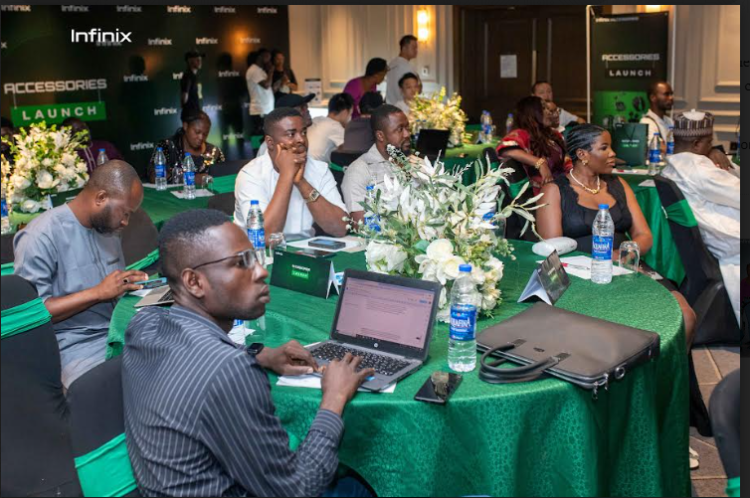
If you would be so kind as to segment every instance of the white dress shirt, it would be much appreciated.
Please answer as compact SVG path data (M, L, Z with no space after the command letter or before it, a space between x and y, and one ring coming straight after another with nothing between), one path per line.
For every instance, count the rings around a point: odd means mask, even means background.
M387 77L386 102L393 105L403 98L398 82L405 74L410 72L418 76L418 74L416 70L409 61L402 57L398 56L390 62Z
M327 116L314 118L312 126L308 129L307 134L309 145L308 154L317 160L328 164L330 161L331 152L344 143L345 128L337 121Z
M246 73L246 81L250 100L249 115L255 115L264 116L270 113L274 108L274 95L271 87L267 88L262 87L259 83L265 80L268 76L266 72L260 67L253 63L248 69Z
M659 133L662 140L666 142L668 134L669 127L674 125L673 121L669 116L665 114L664 118L660 118L652 109L647 114L641 118L640 123L644 124L648 124L649 127L648 132L647 143L649 143L654 133Z
M251 200L258 200L261 209L265 212L275 193L280 175L275 169L269 153L256 158L245 165L238 175L235 186L235 223L242 228L246 228L246 219ZM312 159L308 154L304 177L327 201L345 211L345 206L338 191L336 182L327 165L319 161ZM313 235L313 226L314 220L305 200L300 193L297 187L293 186L289 202L286 222L283 230L284 234L304 234Z

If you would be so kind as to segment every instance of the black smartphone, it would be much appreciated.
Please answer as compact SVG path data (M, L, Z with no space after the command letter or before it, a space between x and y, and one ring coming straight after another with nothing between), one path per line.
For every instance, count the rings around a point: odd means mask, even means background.
M415 400L429 403L445 405L449 399L459 386L463 377L459 374L444 372L433 372L428 378L415 396Z
M310 257L319 258L324 258L331 257L335 255L335 253L314 249L305 248L300 248L293 251L298 254Z
M167 285L167 278L157 278L150 280L146 281L136 282L135 285L143 286L143 289L152 289L165 286Z
M344 249L347 245L343 242L326 239L313 239L308 242L308 246L328 250L337 250Z

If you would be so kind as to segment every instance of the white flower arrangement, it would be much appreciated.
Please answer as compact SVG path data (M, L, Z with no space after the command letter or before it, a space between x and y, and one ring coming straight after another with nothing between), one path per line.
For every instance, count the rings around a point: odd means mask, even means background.
M443 86L439 92L435 92L429 96L418 95L409 103L410 111L411 132L415 136L423 129L438 129L450 131L449 146L458 147L462 145L467 117L461 107L461 97L455 93L446 101L446 90Z
M9 174L7 194L10 205L24 213L35 213L42 209L51 209L51 203L47 201L49 195L83 187L89 178L85 162L77 155L76 150L81 147L85 132L73 136L68 128L47 127L46 123L42 122L22 129L12 139L2 138L10 147L14 161L13 165L3 163L3 179Z
M389 146L388 151L395 166L395 176L386 175L382 189L378 188L374 202L364 201L366 219L377 219L377 227L360 224L360 231L370 239L365 252L369 271L439 282L444 287L439 304L441 321L448 318L448 296L453 282L459 275L459 267L463 264L472 264L472 276L482 295L481 311L488 316L502 300L498 286L503 276L504 267L498 256L512 257L513 248L507 240L497 235L497 223L514 213L527 220L523 231L530 227L535 231L533 211L537 209L536 203L543 195L538 195L521 204L516 203L528 187L524 186L516 199L502 208L504 198L500 184L513 170L508 168L492 169L489 162L485 165L478 161L474 164L478 180L473 185L465 186L461 181L464 170L469 166L453 173L447 173L439 159L433 166L428 159L407 158L397 149Z

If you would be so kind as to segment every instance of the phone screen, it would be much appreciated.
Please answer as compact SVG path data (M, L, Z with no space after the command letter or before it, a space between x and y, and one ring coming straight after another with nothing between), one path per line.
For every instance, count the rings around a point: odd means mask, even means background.
M423 385L415 396L415 400L431 403L440 404L446 404L448 400L458 387L462 380L462 376L458 374L443 372L433 372Z

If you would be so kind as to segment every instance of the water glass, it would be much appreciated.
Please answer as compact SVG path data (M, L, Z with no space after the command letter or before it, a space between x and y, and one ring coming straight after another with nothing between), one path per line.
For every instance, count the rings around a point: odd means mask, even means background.
M638 243L634 241L625 241L620 245L619 252L619 266L624 269L630 270L634 272L639 272L640 258L640 249Z
M206 189L211 190L211 188L213 184L213 177L207 174L203 175L202 175L199 181L199 187L202 191Z
M266 241L266 263L269 265L273 264L273 254L276 249L285 249L287 244L283 233L273 233L269 235Z

